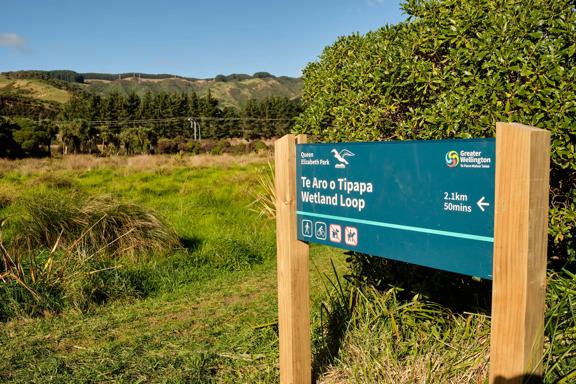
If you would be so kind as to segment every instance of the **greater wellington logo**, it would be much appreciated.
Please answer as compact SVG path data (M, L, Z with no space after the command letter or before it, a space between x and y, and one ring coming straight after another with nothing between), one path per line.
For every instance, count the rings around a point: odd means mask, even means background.
M452 150L452 151L447 152L445 157L446 165L451 168L458 166L460 162L460 157L456 151Z
M346 157L352 157L356 155L350 151L346 149L342 149L341 151L337 151L336 149L332 149L331 152L339 163L335 164L335 168L346 168L346 167L349 163L346 159Z

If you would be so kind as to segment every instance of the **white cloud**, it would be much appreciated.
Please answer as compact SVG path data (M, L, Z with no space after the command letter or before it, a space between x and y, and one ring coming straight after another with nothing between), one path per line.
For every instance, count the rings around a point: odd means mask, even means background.
M386 0L366 0L368 4L368 5L372 6L376 6L383 5L386 3Z
M0 46L10 47L23 52L30 50L26 46L25 39L18 35L14 33L0 33Z

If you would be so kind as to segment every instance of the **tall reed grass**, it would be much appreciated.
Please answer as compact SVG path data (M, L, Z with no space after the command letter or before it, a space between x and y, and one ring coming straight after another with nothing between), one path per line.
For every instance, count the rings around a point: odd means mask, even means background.
M475 311L453 311L449 305L440 305L416 293L392 286L383 289L350 275L343 281L337 274L328 278L328 298L322 305L322 316L319 327L315 330L316 340L316 373L321 384L337 383L483 383L488 379L490 315ZM545 354L542 362L544 369L543 383L576 383L576 275L567 270L549 272L548 283L545 334Z
M275 201L276 197L275 188L275 181L274 169L271 162L269 162L266 168L261 169L257 179L258 183L251 192L253 199L252 203L249 205L249 209L262 217L270 219L274 219L276 214Z
M48 192L33 193L16 201L10 208L10 215L0 233L0 321L21 316L34 316L61 311L65 306L84 311L94 304L117 298L140 296L149 290L145 268L131 268L150 254L162 254L180 246L180 241L175 231L155 213L141 206L118 201L108 196L90 196L68 189L64 191L53 190Z
M317 366L320 383L482 383L487 374L489 342L489 318L485 315L468 313L458 314L445 307L426 300L420 295L415 295L409 300L402 299L403 295L402 289L393 287L381 292L369 284L342 282L338 278L337 283L332 282L330 299L322 305L322 319L320 328L315 332L321 336L316 342L319 359L323 359Z
M55 243L60 247L72 247L76 253L97 254L122 258L129 257L134 258L153 253L163 253L180 245L180 240L176 233L159 215L147 208L134 204L119 201L109 196L90 196L74 191L53 191L36 193L19 200L16 209L19 216L10 222L12 236L11 247L20 251L33 252L38 249L52 247Z

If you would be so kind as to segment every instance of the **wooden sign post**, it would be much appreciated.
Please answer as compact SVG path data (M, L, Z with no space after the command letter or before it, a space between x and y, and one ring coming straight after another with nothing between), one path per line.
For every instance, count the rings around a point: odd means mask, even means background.
M314 144L296 145L306 143L306 136L287 135L275 142L275 166L280 364L280 381L284 384L307 384L311 382L311 350L308 253L308 241L470 275L493 279L492 319L490 365L490 383L522 384L528 378L541 378L544 335L550 136L549 131L511 123L498 123L495 147L493 139L414 142Z
M495 223L490 366L490 384L504 379L507 384L522 383L531 375L537 377L542 375L546 273L549 177L550 133L544 130L518 124L498 123L496 135L496 182Z
M280 381L284 384L311 384L311 346L309 288L309 248L307 244L297 239L296 196L296 143L306 143L306 136L287 135L275 142L275 180L277 247L278 305L280 361Z

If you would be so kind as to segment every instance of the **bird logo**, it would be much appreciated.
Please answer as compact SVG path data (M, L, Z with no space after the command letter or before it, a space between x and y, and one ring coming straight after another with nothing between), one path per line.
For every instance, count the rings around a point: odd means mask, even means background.
M331 152L339 163L335 165L335 168L346 168L346 165L349 165L349 163L346 159L346 157L351 157L356 155L350 151L346 149L342 149L341 151L337 151L336 149L332 149Z

